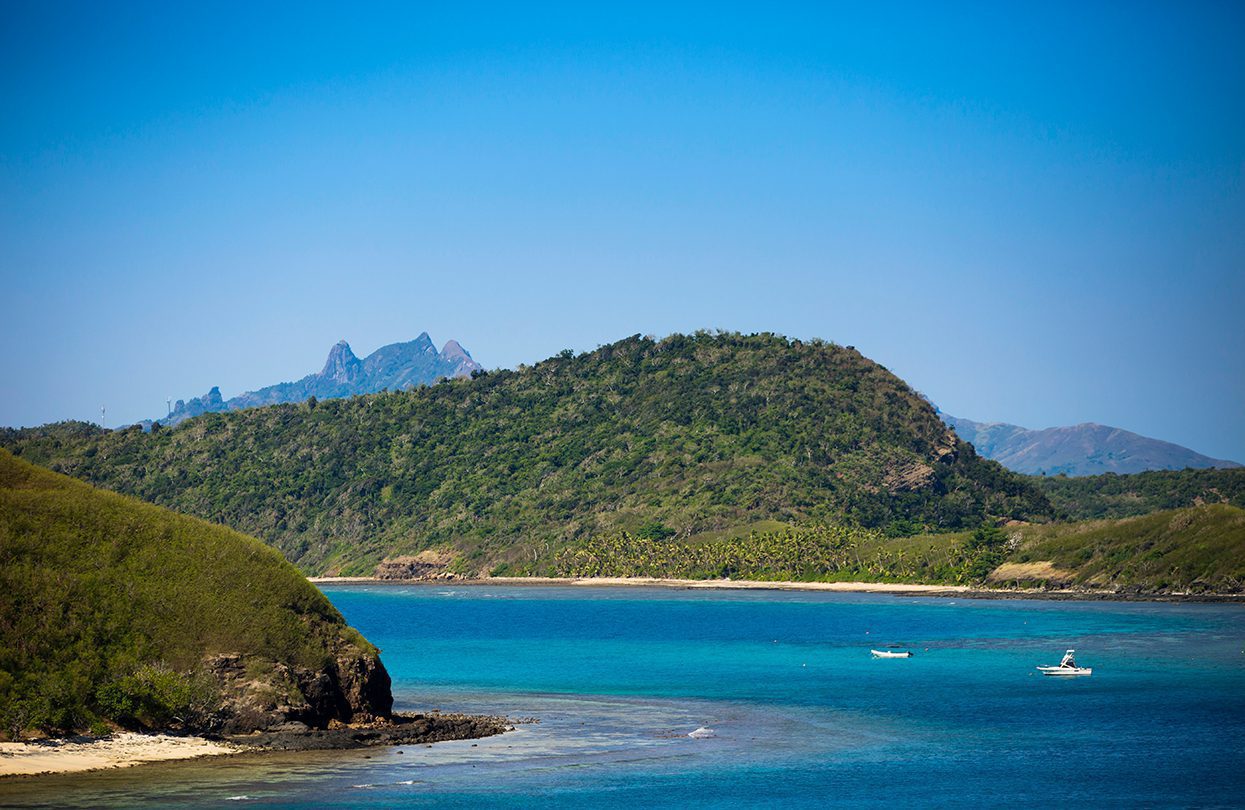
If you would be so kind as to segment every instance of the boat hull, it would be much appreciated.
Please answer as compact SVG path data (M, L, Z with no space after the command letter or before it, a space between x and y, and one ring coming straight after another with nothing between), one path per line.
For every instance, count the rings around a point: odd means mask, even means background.
M1071 667L1064 667L1054 666L1052 667L1037 667L1037 669L1047 676L1067 677L1084 676L1090 676L1092 673L1092 668Z
M909 658L913 655L910 651L902 652L881 651L877 650L871 650L872 656L876 658Z

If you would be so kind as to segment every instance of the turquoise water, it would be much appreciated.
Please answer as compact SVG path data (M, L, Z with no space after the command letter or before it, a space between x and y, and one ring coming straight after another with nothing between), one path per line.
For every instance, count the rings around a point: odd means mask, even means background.
M127 771L0 783L0 804L74 806L247 806L313 807L601 805L668 806L879 804L950 805L1245 806L1245 607L1234 605L998 601L836 594L531 587L326 587L325 591L350 621L382 649L400 710L441 709L540 717L541 722L486 740L365 751L253 756L147 766ZM1032 667L1055 662L1069 646L1095 674L1087 679L1043 678ZM900 643L918 652L912 659L874 660L868 649ZM686 734L702 725L715 730L712 739L690 739Z

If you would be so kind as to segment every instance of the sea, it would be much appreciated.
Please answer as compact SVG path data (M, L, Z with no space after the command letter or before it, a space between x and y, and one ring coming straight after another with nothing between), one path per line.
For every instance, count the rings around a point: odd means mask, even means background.
M324 591L347 619L382 650L399 709L504 714L518 721L513 732L487 739L354 751L257 754L148 765L127 770L0 781L0 805L27 807L757 807L896 806L943 807L1245 807L1245 604L998 600L810 592L556 586L325 586ZM1043 677L1034 667L1058 663L1067 648L1094 674L1080 678ZM875 659L870 649L911 649L912 658Z

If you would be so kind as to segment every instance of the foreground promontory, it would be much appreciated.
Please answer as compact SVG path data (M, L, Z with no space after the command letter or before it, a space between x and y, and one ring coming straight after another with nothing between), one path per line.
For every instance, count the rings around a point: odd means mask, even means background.
M389 677L374 647L347 623L329 601L276 551L233 531L93 487L37 467L0 450L0 739L33 740L89 732L98 738L120 730L203 735L252 748L339 747L481 736L505 730L498 718L395 717Z

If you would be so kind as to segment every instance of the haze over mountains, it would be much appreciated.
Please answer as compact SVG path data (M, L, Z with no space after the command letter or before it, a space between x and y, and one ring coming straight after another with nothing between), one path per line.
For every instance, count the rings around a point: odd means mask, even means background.
M962 438L972 444L981 455L999 462L1011 470L1027 474L1086 476L1106 473L1129 474L1152 470L1179 470L1187 468L1237 468L1243 465L1233 461L1212 458L1176 444L1139 435L1123 429L1092 423L1035 430L1005 423L982 423L941 413L941 418Z
M466 377L482 368L456 340L449 340L439 352L427 333L423 332L415 340L383 346L360 361L344 339L332 347L322 370L294 382L283 382L225 400L215 385L204 395L187 401L179 400L168 416L158 421L168 425L174 425L188 418L210 412L222 412L282 403L301 402L313 397L327 399L374 393L385 389L398 390L433 383L442 378Z

